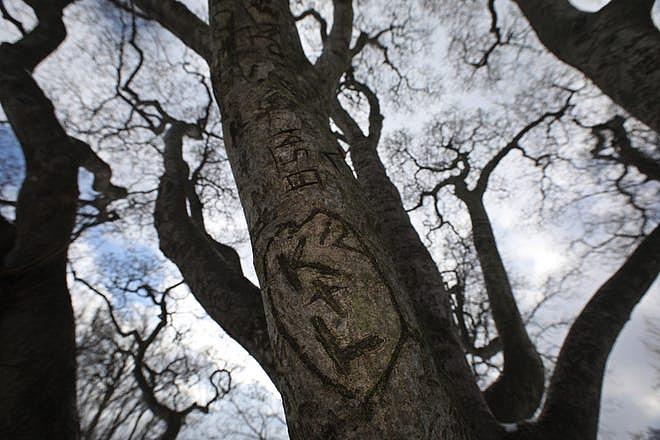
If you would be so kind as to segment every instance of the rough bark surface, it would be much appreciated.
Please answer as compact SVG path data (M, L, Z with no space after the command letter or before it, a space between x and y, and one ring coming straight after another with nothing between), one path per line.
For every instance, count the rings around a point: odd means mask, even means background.
M291 438L467 438L462 418L450 400L430 360L403 288L399 285L392 262L388 261L363 202L359 187L345 163L328 125L329 114L326 97L317 90L318 74L303 55L287 1L255 2L211 2L211 27L215 46L212 72L214 91L221 106L227 151L247 219L278 372Z
M378 223L369 211L384 208L364 199L380 193L376 181L388 180L374 150L354 159L359 181L355 181L329 128L335 83L350 66L352 9L346 0L336 0L332 32L322 35L324 52L313 67L303 55L287 1L216 0L211 2L210 48L197 48L189 26L199 21L186 10L176 16L171 2L140 2L162 14L157 20L210 62L215 95L221 107L226 147L248 223L273 354L275 375L283 397L292 438L440 438L595 439L599 404L598 400L604 361L622 325L657 274L657 231L652 234L594 297L577 320L565 343L545 409L538 422L519 423L514 433L507 433L495 423L479 430L479 418L493 419L476 400L459 401L452 389L471 387L459 373L449 382L429 345L431 340L425 335L423 315L415 305L413 287L422 282L392 262L393 246L383 240L383 230L402 231L401 237L410 237L399 212ZM516 386L538 386L537 355L530 344L516 308L505 293L499 295L506 313L494 312L501 319L498 328L511 345L521 347L521 353L506 351L511 359L531 360L534 379L528 382L520 365L512 375L523 378ZM642 69L645 50L653 44L649 32L630 37L637 30L619 27L625 39L617 40L601 21L599 34L582 46L582 54L599 49L602 55L623 60L622 44L634 49L628 64ZM584 35L584 16L574 9L566 10L566 2L541 3L534 0L517 0L529 19L552 15L549 39L569 34ZM562 387L585 380L585 399L571 415L564 410ZM497 259L503 271L492 232L475 224L487 268ZM509 281L496 273L488 276L489 290L511 292ZM398 209L396 188L386 185L383 205ZM625 68L612 74L627 86L637 78ZM537 400L536 390L531 397L506 387L508 399ZM474 209L475 223L489 223L482 203ZM595 362L599 370L585 374L575 362ZM634 115L653 127L647 106ZM593 80L615 99L628 93L605 90L608 81ZM602 332L597 322L612 322L612 328ZM220 266L230 266L231 254L220 252L227 259ZM185 210L185 197L180 196L178 211ZM636 276L631 268L638 266L645 268ZM573 354L590 353L587 361ZM616 14L609 13L610 24L615 25ZM633 4L642 7L648 2L640 0ZM472 404L475 411L464 410Z
M573 7L568 0L560 0L549 2L542 0L514 0L525 15L541 41L558 58L581 71L616 103L655 131L660 133L660 74L660 32L652 21L650 13L654 0L614 0L596 13L581 12Z
M476 415L468 420L479 439L493 438L498 433L494 428L495 421L483 398L465 358L464 351L456 335L450 315L449 295L446 291L442 277L432 257L415 230L403 205L399 191L389 178L377 152L377 148L382 121L378 102L374 93L365 88L363 92L367 95L370 105L370 124L369 135L365 136L355 121L335 102L333 117L351 145L351 159L361 188L365 197L365 202L375 219L375 225L381 241L396 264L397 275L410 295L419 324L426 341L431 350L434 362L441 375L452 382L451 392L463 412Z

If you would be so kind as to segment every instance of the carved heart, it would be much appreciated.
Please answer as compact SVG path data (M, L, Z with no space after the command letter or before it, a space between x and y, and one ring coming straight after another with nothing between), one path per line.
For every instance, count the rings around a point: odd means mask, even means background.
M346 397L368 400L378 384L385 381L402 342L402 319L391 287L380 271L373 256L351 227L333 214L326 212L316 212L296 227L288 227L277 234L268 244L265 259L267 298L277 330L290 344L308 368Z

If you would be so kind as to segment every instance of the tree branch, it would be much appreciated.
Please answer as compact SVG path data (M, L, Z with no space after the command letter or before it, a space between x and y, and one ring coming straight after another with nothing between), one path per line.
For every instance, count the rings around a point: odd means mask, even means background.
M319 32L322 43L325 44L328 38L327 28L328 28L327 22L316 9L311 8L304 11L300 14L294 17L295 21L299 21L303 20L310 15L319 25Z
M465 359L464 353L451 321L449 298L437 266L415 230L403 205L399 191L389 178L377 152L382 120L376 95L364 84L354 81L350 84L366 96L370 104L370 127L368 136L364 135L357 124L335 98L333 118L351 145L351 158L360 184L382 240L396 264L397 274L410 295L423 334L433 356L433 360L443 380L451 381L452 399L467 413L480 415L472 419L472 429L484 439L494 436L497 431L493 429L494 420L483 399Z
M482 200L483 194L469 193L461 198L467 206L472 226L474 244L480 264L493 317L503 349L504 367L501 375L485 392L486 401L497 419L503 422L515 422L532 416L540 404L544 389L545 379L543 363L528 335L517 305L508 276L499 252L488 216Z
M135 5L141 9L145 15L154 20L171 33L208 62L210 62L211 58L210 32L208 24L203 21L192 12L182 3L176 0L134 0ZM120 8L131 10L131 7L125 5L119 0L109 0Z
M165 172L161 177L155 211L155 223L163 253L177 265L195 296L212 318L233 338L238 342L255 358L274 381L276 377L261 296L259 288L243 276L237 254L231 247L216 242L189 217L187 210L188 167L182 156L182 140L188 128L186 124L175 122L165 133Z
M488 182L492 173L506 155L514 149L520 149L520 143L524 136L528 134L533 129L543 123L547 119L557 120L563 117L566 112L571 106L571 101L573 94L572 91L565 101L563 106L556 111L545 113L519 130L513 138L505 147L498 151L496 155L491 158L483 168L480 174L474 191L483 194L487 188Z
M546 402L538 423L539 427L556 438L575 439L595 439L597 434L602 385L607 359L619 334L628 320L634 308L642 298L656 278L660 269L660 226L654 229L638 246L614 275L609 278L598 290L583 309L571 327L561 349L547 395Z
M351 57L349 49L353 26L353 13L352 0L333 0L334 11L333 12L333 25L328 38L324 41L322 53L315 63L316 68L327 83L333 87L349 66Z
M594 158L607 160L619 163L625 166L633 166L649 180L660 181L660 164L655 160L634 147L627 131L624 125L625 120L622 116L616 115L607 122L590 127L592 132L597 139L597 143L591 151ZM604 134L605 130L613 133L613 139L611 147L618 153L619 157L614 156L602 153L604 149L608 148Z
M652 129L660 133L660 114L657 110L657 104L660 100L660 91L657 85L660 81L660 33L652 21L650 13L653 0L620 0L612 1L598 12L592 14L579 11L566 0L548 2L543 0L515 0L543 44L561 60L582 72L616 103Z
M112 171L109 165L98 156L87 143L73 137L69 137L71 143L76 152L76 154L79 159L79 164L94 175L93 189L98 192L109 201L113 201L127 196L127 189L117 186L111 183Z

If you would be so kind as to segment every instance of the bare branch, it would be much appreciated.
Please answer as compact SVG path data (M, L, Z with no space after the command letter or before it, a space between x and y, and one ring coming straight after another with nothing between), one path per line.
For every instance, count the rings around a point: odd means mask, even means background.
M328 38L328 34L327 30L328 26L326 21L317 10L311 8L304 11L300 14L294 17L295 21L300 21L310 16L319 23L319 30L321 41L325 44Z
M320 56L316 61L315 66L327 83L333 87L350 64L351 57L349 50L353 26L353 11L352 0L333 0L334 11L333 14L333 25L328 38L324 41L323 50Z
M540 429L567 438L596 438L597 433L602 384L607 359L617 337L628 320L633 310L656 278L660 269L660 227L656 227L640 244L617 271L598 290L583 309L571 327L562 347L548 392L546 402L538 423Z
M193 13L182 3L176 0L134 0L134 4L142 10L146 16L156 21L167 30L207 61L211 60L210 33L208 24L202 20ZM110 0L115 5L133 12L132 6L128 6L121 0Z

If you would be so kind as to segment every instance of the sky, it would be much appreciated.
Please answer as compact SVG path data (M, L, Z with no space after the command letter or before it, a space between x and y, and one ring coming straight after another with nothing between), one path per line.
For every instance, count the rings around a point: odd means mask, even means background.
M654 322L660 323L660 284L657 280L637 308L618 339L609 358L603 393L600 437L605 440L627 439L632 433L644 430L649 426L660 427L660 375L655 368L660 367L660 359L653 357L647 344L654 344L649 335L649 326ZM519 196L500 200L494 198L487 205L506 265L515 271L524 273L534 280L542 280L569 267L574 262L565 254L565 247L552 228L538 228L525 220L528 199ZM200 321L195 318L203 313L200 306L189 296L180 306L179 324L183 326L193 323L195 332L189 343L195 344L201 349L208 346L219 348L228 362L240 366L235 375L238 381L261 384L275 394L275 389L256 362L237 344L224 334L218 326L209 319ZM550 304L547 313L565 316L575 316L588 298L615 269L615 264L605 265L599 263L589 266L572 293L557 304ZM417 112L386 105L386 123L390 128L404 126L423 127L429 108L421 108ZM0 160L15 160L18 150L12 135L0 126ZM244 242L237 246L246 275L256 283L249 246ZM607 2L596 0L571 0L575 5L588 10L596 10ZM122 249L126 242L118 241L103 244L103 250ZM76 249L77 255L90 256L92 252L86 244ZM85 38L72 36L63 47L62 51L75 49L75 38ZM447 99L461 99L470 94L461 93ZM87 269L93 271L96 263L89 259ZM477 106L481 98L474 94L471 98ZM561 224L557 228L571 228L572 224ZM660 2L655 2L656 15L660 7ZM223 225L211 225L212 228L222 229ZM172 268L172 279L176 278L176 271ZM0 37L7 31L0 27ZM122 163L113 163L113 167L121 167ZM416 220L416 225L421 227L421 222Z

